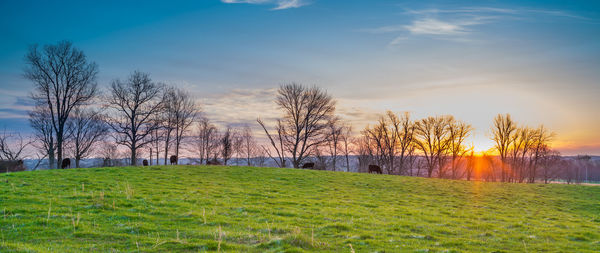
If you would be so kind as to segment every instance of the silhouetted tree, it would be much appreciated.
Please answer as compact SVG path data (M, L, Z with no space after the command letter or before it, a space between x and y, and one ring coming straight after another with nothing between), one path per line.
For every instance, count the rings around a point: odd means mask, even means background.
M25 58L27 66L26 65L24 76L35 84L35 89L31 94L32 98L38 106L48 106L48 112L36 116L49 116L55 136L56 145L57 165L62 162L66 128L66 124L72 111L75 107L89 103L97 94L96 76L98 71L95 63L89 62L83 52L73 47L71 42L66 41L62 41L54 45L45 45L43 50L39 50L37 45L31 46Z
M164 123L165 122L165 160L167 159L170 141L172 132L174 136L175 155L179 157L180 149L182 141L195 119L200 114L196 104L189 94L189 93L183 90L175 88L169 88L166 93L164 106L166 115Z
M449 135L449 126L455 119L451 116L438 116L436 117L429 117L416 122L415 125L415 135L416 137L415 142L423 154L423 159L424 157L428 177L432 176L433 172L437 169L439 178L444 176L444 169L446 165L446 159L449 153L450 140Z
M110 88L111 95L107 99L107 106L113 110L109 114L108 120L109 126L113 129L116 134L116 142L129 148L130 152L131 165L137 165L137 150L147 144L151 140L147 138L159 125L151 116L162 111L163 101L162 92L163 86L154 82L150 79L149 75L135 70L125 82L118 79L113 81Z
M221 156L223 160L223 165L227 165L227 163L232 156L234 151L234 148L235 134L231 127L227 127L227 128L224 132L221 138Z
M32 145L44 154L40 157L48 157L48 169L54 169L56 165L55 157L56 145L53 126L48 108L44 106L38 105L28 113L30 125L34 131L33 135L36 141L32 142Z
M462 175L459 175L460 165L462 159L467 152L473 150L466 147L464 142L469 135L472 130L472 126L464 122L455 120L448 125L449 143L449 152L451 156L451 163L450 170L452 179L462 178Z
M100 112L90 109L78 108L73 109L73 114L67 122L67 125L71 134L69 141L75 161L75 167L79 169L81 159L88 157L94 150L97 143L104 139L109 129Z
M507 181L508 175L506 166L510 143L517 128L516 123L514 122L509 114L503 115L500 114L495 117L493 125L491 130L492 134L492 139L495 144L495 148L498 152L501 160L501 179L503 182Z
M281 162L282 160L284 151L290 153L293 167L298 168L314 148L314 147L322 144L327 140L324 136L327 123L333 116L335 109L335 102L331 96L316 86L311 88L295 83L280 86L275 102L283 112L283 117L278 120L276 129L281 145L277 145L270 134L259 119L259 122L265 131L271 141L272 146L279 154Z
M24 159L23 152L27 146L29 146L31 142L26 140L18 133L14 133L8 132L5 129L0 135L0 161L16 161Z

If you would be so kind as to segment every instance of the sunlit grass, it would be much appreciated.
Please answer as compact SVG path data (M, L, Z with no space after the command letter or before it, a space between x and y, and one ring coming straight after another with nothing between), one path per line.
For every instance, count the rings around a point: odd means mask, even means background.
M600 187L568 185L512 184L473 182L379 175L273 168L189 166L156 167L81 169L23 172L0 175L0 251L64 252L81 251L124 251L128 252L207 251L329 251L333 252L416 251L552 251L600 252Z

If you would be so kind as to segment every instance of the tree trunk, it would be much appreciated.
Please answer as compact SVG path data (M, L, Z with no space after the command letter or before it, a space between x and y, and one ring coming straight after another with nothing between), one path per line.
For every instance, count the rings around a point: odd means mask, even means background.
M59 135L57 132L57 158L56 165L57 163L57 168L62 168L62 159L63 161L62 152L62 135Z
M54 149L52 147L48 152L48 163L49 169L54 169L56 164L55 157Z
M137 148L133 147L131 149L131 164L132 166L136 166L137 161L135 160L137 160L136 153L136 149Z
M81 158L80 156L76 156L75 159L75 168L80 168L80 162Z

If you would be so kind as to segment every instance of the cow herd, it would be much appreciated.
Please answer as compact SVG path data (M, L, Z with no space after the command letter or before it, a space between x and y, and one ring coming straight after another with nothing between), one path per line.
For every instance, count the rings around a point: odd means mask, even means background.
M24 171L25 167L22 159L17 161L0 161L0 173L9 172ZM382 174L382 170L380 166L376 165L368 165L368 173ZM71 168L71 160L68 158L64 158L61 163L61 168L64 169ZM307 169L315 169L315 162L309 162L303 164L300 168ZM169 160L170 165L178 165L178 158L176 155L172 155ZM217 159L214 159L206 161L206 165L222 165ZM143 166L149 166L149 161L145 159L141 162Z

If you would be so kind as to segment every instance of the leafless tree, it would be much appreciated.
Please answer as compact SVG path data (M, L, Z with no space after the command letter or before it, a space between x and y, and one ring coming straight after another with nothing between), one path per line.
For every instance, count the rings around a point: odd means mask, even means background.
M35 84L35 89L31 94L31 96L38 106L48 106L48 111L47 116L49 116L55 136L56 146L57 164L62 162L66 127L66 123L72 111L75 107L89 103L97 94L96 76L98 71L95 63L89 62L83 52L73 47L71 42L66 41L62 41L54 45L48 45L44 46L43 50L39 50L37 45L31 46L25 58L27 65L24 72L24 76Z
M529 183L534 183L538 173L537 169L540 165L542 159L546 159L546 156L552 155L550 151L550 142L555 134L550 132L542 125L535 130L533 135L531 149L529 156L529 162L528 166L529 174Z
M509 114L502 115L500 114L495 117L492 129L491 128L492 135L492 139L495 144L495 148L498 152L501 160L501 179L503 182L507 181L509 174L506 167L508 154L510 145L514 134L517 129L516 123L512 119Z
M221 138L221 146L220 144L221 152L221 156L223 160L223 165L227 165L228 160L229 161L233 154L234 150L235 133L234 131L231 127L227 127L227 128L224 132Z
M121 164L119 158L119 153L117 145L114 142L106 140L103 140L101 146L100 144L99 153L103 158L103 162L101 166L106 167L116 166Z
M0 134L0 161L16 161L24 159L23 154L24 151L32 142L25 139L18 133L12 133L5 130Z
M465 173L467 182L468 181L470 181L473 176L473 173L475 169L476 163L477 161L475 160L479 157L475 157L473 148L472 150L471 148L470 153L466 158Z
M211 158L211 154L217 152L218 147L220 140L218 130L216 126L210 122L208 118L202 117L198 117L197 122L196 132L194 135L194 141L191 150L194 153L199 157L199 163L203 164Z
M344 126L340 119L336 117L332 117L328 122L326 128L326 142L330 159L331 159L331 167L333 171L337 171L337 162L339 150L341 149L342 136L344 132Z
M448 125L449 143L448 147L451 158L450 173L451 171L451 178L454 179L462 178L462 175L459 175L460 168L460 164L463 158L467 152L472 151L473 148L467 148L465 144L465 140L470 134L472 130L472 126L462 121L454 120Z
M423 155L425 162L428 177L432 176L433 172L437 169L438 177L443 177L445 173L446 159L449 152L449 145L450 143L448 127L455 119L451 116L438 116L432 117L425 118L415 123L415 131L416 143Z
M275 153L272 153L269 148L265 147L266 146L261 146L263 150L277 165L277 166L282 168L286 167L285 146L284 144L285 132L281 119L277 119L277 124L274 130L278 133L275 135L269 133L263 121L260 118L256 120L265 132Z
M29 119L30 125L34 131L33 137L36 141L32 142L32 145L44 154L40 157L48 157L48 169L54 169L56 165L55 157L56 145L54 134L54 130L52 124L50 113L48 108L44 106L36 105L33 110L29 112Z
M371 128L367 127L363 132L365 136L371 139L372 143L376 145L375 150L377 159L386 169L389 174L403 174L408 170L406 162L412 154L411 149L412 149L414 136L414 125L410 118L408 113L405 113L400 117L389 110L386 114L381 116L377 124Z
M277 153L288 152L291 156L293 168L298 168L313 149L313 147L323 144L326 140L324 136L327 123L333 116L336 103L330 95L316 86L311 88L295 83L280 86L275 102L283 112L283 117L279 119L276 129L282 145L277 145L261 121L259 122L267 134L274 149L284 148Z
M559 172L561 168L566 168L568 165L564 159L562 159L560 154L558 151L547 149L549 148L545 148L540 152L544 152L540 157L539 163L542 170L541 174L541 178L546 185L552 180L553 180L559 176Z
M240 136L241 138L241 150L243 155L245 156L247 163L248 166L251 166L251 158L257 156L257 144L252 132L252 129L247 125L245 125Z
M78 108L73 109L73 114L67 122L67 126L71 135L68 145L72 147L72 153L75 159L75 167L79 169L81 159L88 157L94 150L97 143L104 139L109 129L100 112L92 109Z
M166 92L164 105L165 109L165 122L164 126L165 132L165 162L166 164L170 143L171 145L171 135L174 134L173 138L173 142L175 150L175 154L178 158L180 149L183 139L186 135L195 119L199 114L199 110L195 102L189 94L188 92L177 88L169 88Z
M151 132L160 126L153 120L152 115L158 113L162 110L163 102L162 92L163 86L152 81L148 74L136 71L129 77L127 81L116 80L112 82L110 88L111 96L107 97L108 107L112 109L108 119L109 126L113 129L116 134L116 142L129 148L130 152L131 165L137 165L137 150L147 144L150 140L148 136Z
M352 153L352 148L353 150L351 138L352 138L352 129L351 125L344 125L342 129L340 137L341 143L341 153L344 157L345 158L345 162L346 172L350 172L350 160L349 158Z

